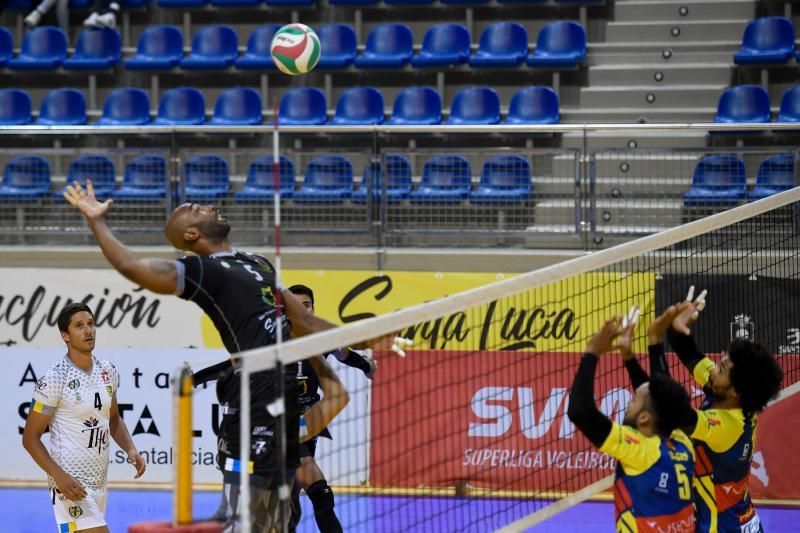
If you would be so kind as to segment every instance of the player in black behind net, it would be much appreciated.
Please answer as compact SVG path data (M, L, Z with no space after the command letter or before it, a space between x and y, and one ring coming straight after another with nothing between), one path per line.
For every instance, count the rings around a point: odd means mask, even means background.
M75 181L64 193L65 199L83 214L105 257L114 268L132 282L159 294L172 294L197 304L212 320L228 352L232 354L276 343L279 306L290 320L282 322L284 339L333 328L337 326L310 313L289 290L276 286L275 270L264 257L235 250L227 237L231 229L218 207L184 203L173 210L165 225L165 237L175 248L194 253L176 261L138 258L114 236L105 220L113 201L98 202L91 181L87 180L86 191ZM282 376L286 410L286 459L281 466L278 420L264 408L276 399L279 387L274 369L251 375L251 459L253 466L252 518L268 522L252 524L254 532L287 525L288 513L281 513L281 525L274 504L281 478L291 483L298 463L298 442L300 430L300 413L296 400L296 383L293 372L286 370ZM229 359L195 374L195 384L219 378L218 389L220 403L229 405L231 414L223 414L218 442L226 484L234 485L228 493L238 492L239 446L229 444L238 440L238 386L240 379ZM387 350L395 340L392 334L367 342L368 347ZM239 511L234 508L226 511L234 523Z
M333 492L315 459L317 440L316 435L300 445L299 450L300 465L297 470L291 500L292 514L288 530L294 533L301 518L300 491L305 491L313 506L316 523L321 533L342 533L342 527L335 513L334 507L335 503ZM297 366L298 402L302 411L306 413L321 401L318 389L322 386L321 379L311 360L298 361ZM368 379L372 379L376 368L376 360L365 357L359 352L345 348L324 356L333 355L342 363L362 371ZM310 312L315 313L314 292L307 286L298 284L288 288L295 295ZM330 433L325 427L318 436L333 439ZM323 392L326 398L328 393L323 386Z

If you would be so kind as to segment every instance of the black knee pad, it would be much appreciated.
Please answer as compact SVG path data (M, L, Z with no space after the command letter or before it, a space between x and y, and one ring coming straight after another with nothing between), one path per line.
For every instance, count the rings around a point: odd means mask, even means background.
M334 508L334 495L326 480L322 479L313 483L306 489L306 493L312 503L316 515L329 511Z
M327 481L323 479L312 484L306 489L306 493L312 503L314 510L316 522L321 533L342 533L342 527L334 511L334 495L332 489L328 486Z

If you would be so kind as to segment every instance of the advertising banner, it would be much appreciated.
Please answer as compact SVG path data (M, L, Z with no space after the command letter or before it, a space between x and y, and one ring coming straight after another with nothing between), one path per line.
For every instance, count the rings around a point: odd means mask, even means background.
M228 358L224 350L195 349L95 349L95 357L110 360L120 372L120 386L117 395L120 412L136 446L147 462L147 470L142 482L172 482L175 457L173 446L173 411L171 375L185 360L196 369ZM47 479L22 446L21 437L36 381L66 353L62 348L43 349L11 347L0 349L3 365L0 382L5 408L0 411L0 423L11 430L0 433L0 447L5 451L0 460L1 479L36 481ZM335 440L321 439L318 455L324 472L337 483L357 485L368 478L367 465L369 390L362 372L338 364L333 358L329 358L350 392L350 403L329 428ZM193 432L192 446L193 480L197 483L221 483L216 461L217 445L216 437L221 419L213 382L206 387L196 388L193 397ZM133 467L126 463L126 454L111 444L109 481L133 481ZM49 446L50 435L45 432L42 441ZM106 340L99 333L98 345Z

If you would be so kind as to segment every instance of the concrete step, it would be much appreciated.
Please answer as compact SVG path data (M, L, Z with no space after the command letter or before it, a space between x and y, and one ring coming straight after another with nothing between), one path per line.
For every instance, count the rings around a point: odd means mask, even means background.
M744 30L748 20L744 19L726 19L713 21L683 21L679 22L665 21L627 22L609 22L606 31L606 42L614 42L640 43L645 42L701 42L705 40L714 41L741 41ZM678 32L677 36L672 33Z
M732 76L732 67L728 62L708 63L680 63L664 62L646 66L632 63L620 64L597 65L589 66L589 86L616 85L641 85L656 84L666 86L673 84L691 84L701 80L705 83L726 85L730 84Z
M595 180L595 191L600 199L613 199L623 203L626 201L644 207L649 204L649 199L656 198L680 198L690 188L692 175L694 168L693 166L680 176L677 170L674 171L677 176L667 177L662 174L672 174L672 170L664 172L659 169L651 168L650 173L638 176L621 177L598 174Z
M682 131L678 130L652 131L632 131L617 132L590 132L585 140L589 151L608 149L643 148L677 149L686 148L704 148L708 146L708 135L701 131ZM565 133L562 137L562 148L579 148L583 147L584 138L581 133Z
M704 107L658 108L652 107L645 107L596 108L592 109L569 107L560 108L561 122L566 123L584 123L588 122L603 123L667 123L684 122L688 123L711 122L715 118L716 108L711 106Z
M635 106L659 108L678 108L689 105L696 106L716 106L720 95L728 85L714 85L710 84L696 85L663 85L609 86L587 87L580 89L580 106L592 108L604 108L626 106Z
M598 179L611 180L612 185L616 186L620 183L629 183L634 186L640 182L644 185L648 181L657 181L679 179L686 181L687 175L690 179L697 162L704 154L703 152L677 152L669 150L635 151L622 150L596 153L594 159L594 172Z
M535 202L535 220L537 227L541 224L548 225L553 225L565 227L574 227L575 222L576 210L575 200L571 198L564 198L560 199L549 199Z
M538 175L536 169L532 168L534 198L537 203L551 200L559 198L569 198L575 194L576 182L576 178L575 173L579 172L575 168L572 175L566 174L561 177L545 177Z
M627 227L672 226L679 225L682 219L682 196L674 198L651 198L647 200L639 200L634 202L624 199L598 199L596 203L595 219L599 231L603 231L604 226L617 225Z
M629 21L661 20L678 22L703 20L712 21L718 19L722 13L727 18L753 19L755 15L755 2L751 0L702 0L696 1L688 0L660 0L656 1L640 0L617 0L614 5L614 20L618 22Z
M625 42L625 47L596 47L587 56L587 62L589 66L602 65L635 64L648 66L694 63L722 63L733 64L733 57L740 45L723 46L716 49L700 50L695 50L673 45L669 43L659 43L655 46L635 46Z

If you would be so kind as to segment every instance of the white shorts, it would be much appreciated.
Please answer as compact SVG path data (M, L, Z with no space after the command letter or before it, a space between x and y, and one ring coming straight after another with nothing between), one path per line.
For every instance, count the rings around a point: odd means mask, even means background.
M67 533L106 525L105 515L107 500L107 488L94 489L86 487L86 497L77 503L66 498L55 488L50 489L51 500L59 533Z

